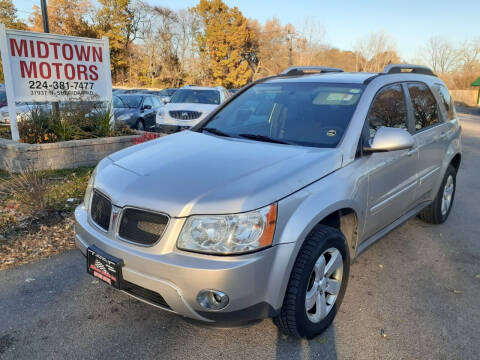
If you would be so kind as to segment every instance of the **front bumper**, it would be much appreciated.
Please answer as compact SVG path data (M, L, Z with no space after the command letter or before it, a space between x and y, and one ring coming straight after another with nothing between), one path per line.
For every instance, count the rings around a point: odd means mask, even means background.
M277 245L255 253L239 256L216 256L196 254L179 250L175 247L176 239L185 219L172 218L161 240L152 247L143 247L124 242L116 238L110 231L104 233L93 224L83 207L79 206L75 212L75 237L77 246L85 255L87 246L94 245L109 254L122 259L124 263L122 270L124 280L160 294L168 305L168 310L188 318L203 322L224 324L228 326L242 325L247 322L274 316L283 300L280 280L289 275L286 271L287 261L293 249L294 243ZM205 289L220 290L228 295L229 303L223 310L207 311L198 304L196 298L199 292ZM148 299L140 299L148 302Z

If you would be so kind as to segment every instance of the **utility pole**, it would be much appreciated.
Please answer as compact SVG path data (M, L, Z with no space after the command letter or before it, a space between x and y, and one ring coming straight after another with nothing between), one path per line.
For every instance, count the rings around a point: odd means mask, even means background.
M48 14L46 0L40 0L41 2L41 8L43 25L44 31L45 33L49 33L49 27Z
M50 33L49 28L49 26L48 13L46 0L40 0L41 4L42 19L44 31L44 33ZM57 102L53 102L52 105L53 114L55 115L59 114L59 103Z
M291 67L292 65L292 38L293 34L290 31L290 29L287 29L287 33L288 49L289 53L288 58L288 67Z
M45 33L49 33L50 31L50 27L48 23L48 15L47 4L47 0L40 0L40 4L42 8L42 12L43 32ZM60 110L60 105L59 107L58 102L53 102L52 105L53 114L56 115L58 114Z

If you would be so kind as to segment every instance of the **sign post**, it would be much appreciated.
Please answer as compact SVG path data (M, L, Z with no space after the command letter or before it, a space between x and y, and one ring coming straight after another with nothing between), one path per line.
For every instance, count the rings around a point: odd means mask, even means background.
M109 43L107 38L99 39L85 38L8 29L0 23L0 49L2 58L12 137L15 142L19 140L15 103L20 102L98 101L107 102L111 107L112 101L112 94Z
M2 61L5 84L6 93L7 97L7 101L10 123L11 132L12 140L19 141L19 134L18 130L15 99L13 85L13 76L11 72L10 59L8 55L8 49L7 42L6 29L4 24L0 24L0 53L2 57Z
M112 84L111 75L111 71L110 56L109 56L105 59L106 63L105 65L107 70L106 72L106 76L107 90L108 99L106 99L108 108L110 113L110 125L113 126L114 120L113 101ZM104 46L106 50L106 53L109 54L109 41L108 37L105 36L101 38L104 42Z

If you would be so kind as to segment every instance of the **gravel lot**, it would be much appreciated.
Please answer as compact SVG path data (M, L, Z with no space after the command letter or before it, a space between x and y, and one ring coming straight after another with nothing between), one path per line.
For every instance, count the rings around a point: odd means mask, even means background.
M153 308L101 284L86 274L83 256L75 250L49 259L0 272L0 359L56 358L83 359L135 358L148 359L316 359L480 359L480 115L462 114L464 156L458 179L455 203L448 221L441 226L432 226L414 218L374 245L353 264L349 284L342 308L333 325L320 337L310 341L293 339L280 335L270 319L250 328L222 330L201 328L187 323L174 315Z

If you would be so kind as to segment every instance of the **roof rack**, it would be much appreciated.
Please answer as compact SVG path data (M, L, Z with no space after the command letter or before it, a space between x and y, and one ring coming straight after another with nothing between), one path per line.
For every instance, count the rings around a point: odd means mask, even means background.
M405 73L403 72L410 73L414 73L418 74L431 75L435 76L435 75L431 69L425 66L420 65L408 64L390 64L385 67L381 73L382 74L390 74ZM401 71L403 70L411 70L409 71Z
M370 77L366 79L363 83L365 85L369 83L374 79L378 77L383 75L394 74L406 74L410 73L419 74L425 75L436 76L431 69L425 66L420 65L408 64L391 64L384 67L383 71Z
M341 72L345 71L343 69L330 67L312 66L293 66L295 67L290 67L280 73L279 76L290 76L305 75L309 73L324 73Z

